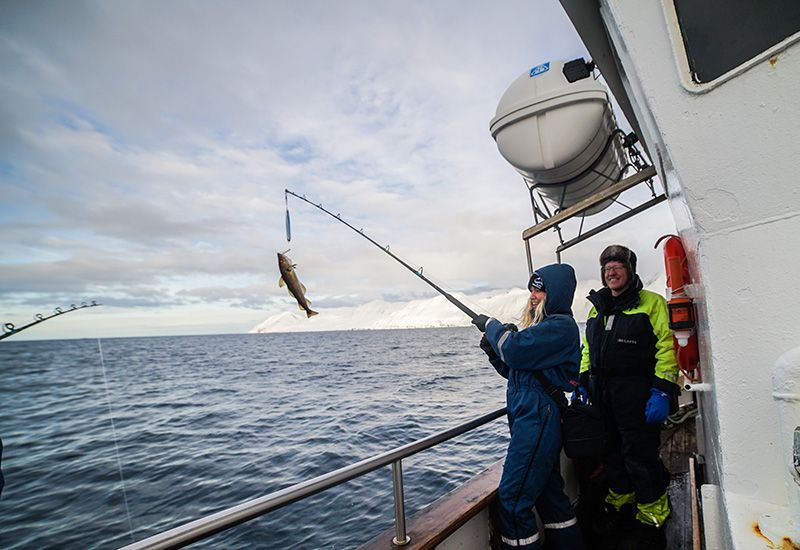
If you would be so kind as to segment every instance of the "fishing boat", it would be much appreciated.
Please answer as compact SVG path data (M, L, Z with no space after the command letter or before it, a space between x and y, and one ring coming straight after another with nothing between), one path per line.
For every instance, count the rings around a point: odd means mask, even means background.
M792 286L800 266L796 235L800 234L800 197L793 164L800 153L800 98L800 4L787 0L754 4L745 0L709 3L675 0L636 2L620 0L560 0L590 53L591 60L540 61L508 90L490 126L501 153L528 182L535 223L521 232L531 272L535 261L529 242L544 232L579 224L576 237L561 239L556 256L635 214L645 224L650 207L667 200L680 238L677 265L687 267L687 283L671 290L670 300L695 322L675 331L680 354L695 346L697 356L687 358L682 414L671 429L685 429L684 443L661 450L679 470L671 488L675 515L669 541L670 548L741 549L800 548L800 331ZM408 519L403 506L402 459L505 415L500 409L461 426L140 541L125 548L167 548L183 546L376 469L392 465L395 497L396 526L386 533L364 533L364 548L487 548L497 546L492 507L502 464L486 465L488 470ZM603 212L626 191L648 185L652 195L640 204L590 229L583 226L592 214ZM585 133L589 143L563 159L551 148L567 133ZM634 132L620 132L601 86L595 80L600 74ZM567 492L576 499L582 498L572 477ZM573 465L562 456L563 471L571 473ZM538 85L549 77L560 89ZM588 118L597 121L588 130L583 125Z

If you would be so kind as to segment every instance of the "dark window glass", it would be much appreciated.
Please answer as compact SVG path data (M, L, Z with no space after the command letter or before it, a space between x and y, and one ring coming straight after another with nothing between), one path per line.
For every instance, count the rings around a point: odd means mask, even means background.
M674 0L676 10L693 78L698 83L709 82L756 56L800 30L800 0Z

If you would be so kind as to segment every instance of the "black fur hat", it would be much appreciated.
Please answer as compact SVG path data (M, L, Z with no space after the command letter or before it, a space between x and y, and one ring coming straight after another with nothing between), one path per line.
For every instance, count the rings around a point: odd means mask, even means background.
M628 271L629 280L632 282L636 274L637 260L635 253L626 247L621 245L610 245L604 249L600 256L601 274L601 280L604 286L607 286L605 280L603 268L607 262L616 261L625 265Z

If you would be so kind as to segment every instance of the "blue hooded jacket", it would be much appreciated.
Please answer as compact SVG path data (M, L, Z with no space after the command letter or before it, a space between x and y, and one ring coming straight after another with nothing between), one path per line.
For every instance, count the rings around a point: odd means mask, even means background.
M490 319L486 324L485 335L507 370L503 372L497 367L499 372L508 378L509 388L520 386L541 386L531 371L540 371L546 380L563 391L573 391L577 383L581 355L579 330L572 315L571 306L577 284L574 269L569 264L552 264L535 270L543 281L547 295L545 305L546 318L537 325L514 332L495 319Z

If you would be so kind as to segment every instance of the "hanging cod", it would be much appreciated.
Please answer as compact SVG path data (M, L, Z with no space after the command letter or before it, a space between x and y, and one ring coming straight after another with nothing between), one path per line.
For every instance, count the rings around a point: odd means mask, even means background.
M286 286L290 295L296 300L300 309L305 311L309 318L318 314L309 307L310 301L305 297L306 288L299 280L295 269L296 265L283 253L277 253L280 278L278 283L280 287Z

